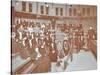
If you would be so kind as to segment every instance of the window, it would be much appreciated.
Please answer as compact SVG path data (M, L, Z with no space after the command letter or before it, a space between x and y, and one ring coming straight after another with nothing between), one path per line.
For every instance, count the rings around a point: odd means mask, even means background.
M69 16L72 16L72 8L69 8Z
M73 12L74 16L76 16L76 9L74 7Z
M82 9L83 15L85 15L85 8Z
M22 2L22 11L26 11L26 2Z
M32 5L33 4L29 3L29 12L32 12Z
M93 10L93 16L97 16L95 14L96 9L95 11L96 8L92 8Z
M46 14L49 14L49 7L46 7Z
M58 15L58 8L56 8L56 15Z
M41 9L41 14L44 14L44 7L42 5L41 7L40 11Z
M90 15L90 8L87 8L87 15Z
M63 13L63 8L61 8L60 10L60 14L62 17Z

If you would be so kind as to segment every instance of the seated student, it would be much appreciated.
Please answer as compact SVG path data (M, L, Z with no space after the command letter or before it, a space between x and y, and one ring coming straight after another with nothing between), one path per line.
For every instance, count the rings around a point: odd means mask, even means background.
M17 30L15 34L17 35L15 36L16 42L19 42L20 38L19 40L20 35L19 34Z
M58 51L57 50L55 43L51 43L49 54L49 59L50 57L51 62L57 62Z
M28 48L29 46L27 37L23 38L23 41L19 44L20 50L20 54L23 59L25 59L29 57L29 53L30 53Z
M82 27L79 31L79 35L80 45L80 49L82 49L84 44L84 33Z
M58 57L62 59L65 55L62 44L61 45L61 41L58 41L57 46L58 53Z
M90 50L91 48L91 41L94 41L96 38L96 33L92 26L90 26L90 27L87 34L87 46Z
M36 55L35 59L37 60L41 57L43 56L41 54L38 47L35 48Z
M39 33L36 33L35 38L36 46L39 47Z
M32 37L32 33L31 35L28 31L27 34L27 46L28 50L30 53L31 56L34 50L33 45L33 42L34 44Z
M50 38L49 36L46 36L45 40L44 38L46 45L45 43L46 47L46 51L47 55L49 55L50 47L51 43Z
M19 37L17 37L15 32L12 32L11 39L12 48L11 46L12 50L12 53L18 53L19 51L18 46L18 42L16 42L16 39Z
M23 25L20 25L20 26L17 31L18 31L19 35L19 39L22 40L22 34L24 30Z
M70 47L69 48L70 44L69 46L69 41L67 37L65 39L64 37L63 46L63 47L65 55L67 55L69 51Z
M77 54L80 50L80 45L79 34L79 30L77 28L75 31L75 45L77 50Z
M18 44L20 55L23 59L24 59L28 58L29 54L27 48L26 42L27 38L25 31L22 35L21 41L20 39L18 43Z
M12 52L15 52L16 53L20 51L19 47L20 43L19 38L19 33L17 32L16 31L15 36L16 37L12 38Z
M95 40L96 35L95 37L96 34L95 31L92 26L89 28L87 35L88 33L87 39L88 37L89 42L91 40Z
M29 50L32 50L32 34L28 32L28 36L27 36L29 43Z
M46 56L46 45L44 39L43 41L39 48L40 52L43 57Z

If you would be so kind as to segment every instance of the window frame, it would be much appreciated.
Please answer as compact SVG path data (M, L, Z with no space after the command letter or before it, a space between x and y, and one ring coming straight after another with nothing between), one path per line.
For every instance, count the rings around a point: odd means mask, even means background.
M22 1L22 11L26 11L26 2Z
M29 12L32 12L32 3L29 3Z

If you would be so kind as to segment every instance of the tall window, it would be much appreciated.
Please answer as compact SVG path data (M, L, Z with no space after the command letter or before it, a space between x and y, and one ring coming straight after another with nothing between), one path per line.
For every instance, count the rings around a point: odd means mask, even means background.
M85 15L85 8L82 9L83 15Z
M26 2L22 2L22 11L26 11Z
M74 16L76 16L76 8L74 8L73 11Z
M32 12L32 5L33 4L29 3L29 12Z
M91 16L90 15L90 8L87 8L87 15Z
M56 15L58 15L58 8L56 8Z
M41 14L44 14L44 7L42 5L41 7L40 11L41 9Z
M46 14L49 14L49 7L46 7Z
M72 16L72 8L69 8L69 16Z
M63 13L63 8L61 8L60 10L60 14L62 17Z
M91 15L95 16L95 8L92 8L93 12L93 14Z

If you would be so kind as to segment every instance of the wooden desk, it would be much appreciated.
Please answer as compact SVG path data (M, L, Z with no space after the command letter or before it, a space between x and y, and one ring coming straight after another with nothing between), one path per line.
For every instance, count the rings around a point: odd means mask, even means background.
M50 60L48 56L44 56L46 57L43 57L35 61L30 60L22 65L16 69L17 70L13 72L13 75L18 74L27 74L36 73L40 73L49 72L51 68L51 64Z
M51 63L49 57L43 57L39 59L39 60L35 62L36 66L37 67L33 69L32 73L40 73L49 72L51 68Z

